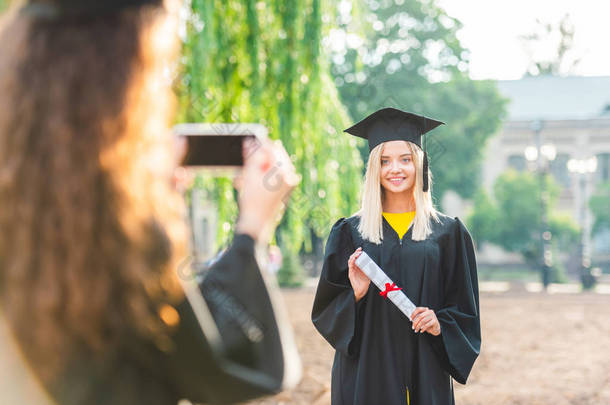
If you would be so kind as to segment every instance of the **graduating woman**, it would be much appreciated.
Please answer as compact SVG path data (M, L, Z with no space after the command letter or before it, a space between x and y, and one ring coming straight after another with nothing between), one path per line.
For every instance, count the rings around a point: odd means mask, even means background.
M319 332L335 349L331 388L333 405L407 404L422 405L454 405L452 378L464 385L480 350L481 336L476 261L472 239L459 217L449 217L434 209L431 199L427 156L421 145L421 135L444 123L432 119L391 108L383 108L344 131L368 140L370 152L364 184L361 209L350 218L340 218L332 227L326 245L322 270L313 306L312 321ZM363 250L417 306L412 315L413 323L389 300L385 299L388 291L380 292L354 262Z

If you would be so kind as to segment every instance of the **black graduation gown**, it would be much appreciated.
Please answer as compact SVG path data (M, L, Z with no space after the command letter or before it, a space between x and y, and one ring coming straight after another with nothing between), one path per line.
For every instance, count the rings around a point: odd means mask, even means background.
M276 312L280 303L272 303L273 282L267 285L255 257L255 241L247 234L236 234L231 246L212 266L199 286L197 294L202 293L218 333L219 347L214 348L207 330L211 325L202 323L202 318L197 319L198 302L191 297L176 308L182 319L179 330L174 336L175 350L169 354L168 370L180 398L185 398L197 403L222 404L234 403L277 393L283 389L289 370L297 367L296 347L291 334L282 334L280 330L290 325L281 324Z
M471 236L458 217L452 218L439 213L440 224L432 219L432 233L425 241L412 241L412 225L401 240L388 222L383 217L383 240L380 246L362 239L357 229L359 217L341 218L332 227L326 245L322 270L312 310L312 321L319 332L336 349L331 378L332 405L407 404L407 386L411 405L443 405L454 404L452 378L464 385L479 353L481 344L478 287L475 253ZM434 310L441 325L441 335L435 336L428 333L415 333L409 320L392 302L381 297L378 289L372 282L366 295L357 304L348 277L348 259L358 246L362 248L387 274L417 306L424 306Z
M270 294L255 258L255 242L248 234L237 234L229 248L211 267L203 282L195 284L195 291L175 308L180 316L179 326L164 350L128 331L120 340L120 346L99 356L93 356L88 350L75 348L71 361L60 377L47 389L59 404L141 405L176 405L180 399L188 399L195 403L218 404L235 403L279 392L285 382L287 368L294 366L286 356L285 347L293 345L292 339L282 336ZM208 339L210 323L202 324L197 316L201 308L205 299L223 348L214 348Z

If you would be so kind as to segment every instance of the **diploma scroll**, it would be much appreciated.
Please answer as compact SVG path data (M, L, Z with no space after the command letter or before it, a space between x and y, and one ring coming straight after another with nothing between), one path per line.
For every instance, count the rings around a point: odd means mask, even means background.
M355 263L383 293L380 293L390 299L411 321L411 315L416 307L413 303L403 292L396 288L394 283L386 274L370 257L366 252L363 251L356 260Z

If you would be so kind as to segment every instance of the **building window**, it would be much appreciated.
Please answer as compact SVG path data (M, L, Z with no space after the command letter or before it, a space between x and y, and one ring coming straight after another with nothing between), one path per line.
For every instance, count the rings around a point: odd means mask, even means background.
M510 155L508 158L508 165L509 167L517 170L518 171L522 171L526 169L526 161L524 156L522 155Z
M571 178L567 166L568 161L570 158L569 154L559 153L554 160L550 162L550 172L553 177L561 186L566 187L570 187L570 182Z
M599 182L606 182L610 181L610 153L602 153L597 155L597 170L596 177Z

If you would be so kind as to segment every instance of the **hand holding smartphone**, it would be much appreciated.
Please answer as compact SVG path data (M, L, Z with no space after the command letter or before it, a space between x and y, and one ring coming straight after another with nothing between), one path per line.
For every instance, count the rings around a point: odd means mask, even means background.
M289 196L300 180L286 151L279 140L272 141L267 138L267 128L259 124L179 124L174 127L174 134L186 140L184 154L179 166L185 170L190 168L205 169L208 174L215 176L231 175L235 176L234 185L239 192L239 206L240 212L236 230L250 235L261 243L267 243L282 214Z

